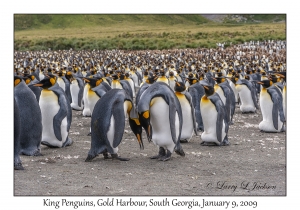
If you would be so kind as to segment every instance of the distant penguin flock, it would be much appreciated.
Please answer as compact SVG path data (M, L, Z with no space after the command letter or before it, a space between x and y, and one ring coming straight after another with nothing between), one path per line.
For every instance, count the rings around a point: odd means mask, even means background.
M81 112L83 117L90 117L91 121L90 128L87 132L91 137L91 147L87 155L86 162L90 162L101 153L105 160L109 158L124 161L130 160L118 155L119 148L127 121L142 150L144 146L142 138L143 130L148 140L158 147L158 152L150 158L165 161L169 160L174 152L181 156L185 157L184 144L188 144L194 135L200 136L199 145L205 145L229 146L228 131L234 122L235 110L239 108L242 114L253 114L260 110L261 114L261 120L258 131L275 133L286 131L286 82L286 41L268 40L266 41L252 41L226 47L222 45L214 49L199 48L195 49L151 50L138 51L108 50L77 51L73 50L43 51L14 51L14 167L16 171L24 169L19 155L38 156L42 155L41 144L53 148L60 148L71 146L75 143L69 136L69 132L72 125L72 112Z

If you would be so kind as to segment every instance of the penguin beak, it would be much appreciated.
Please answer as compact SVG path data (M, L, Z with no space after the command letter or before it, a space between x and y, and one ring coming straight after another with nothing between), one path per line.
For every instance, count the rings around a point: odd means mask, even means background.
M207 86L203 85L203 86L206 90L210 90L209 89Z
M265 83L258 81L257 82L257 83L263 85Z
M142 127L140 123L139 119L135 118L129 118L129 122L131 129L135 135L137 139L140 146L140 149L144 150L144 147L142 139Z

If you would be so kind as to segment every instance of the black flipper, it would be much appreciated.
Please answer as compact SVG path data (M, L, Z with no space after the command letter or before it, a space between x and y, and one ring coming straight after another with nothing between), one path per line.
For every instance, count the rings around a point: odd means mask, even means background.
M58 99L58 103L60 107L60 108L57 114L54 116L53 121L53 125L54 133L56 137L59 141L62 141L61 130L61 125L62 121L66 116L67 118L67 131L69 131L70 125L71 123L72 113L71 109L70 104L67 97L62 88L61 89L57 83L55 85L48 89L51 90L57 95Z
M204 88L199 83L195 83L197 84L194 84L188 88L189 93L191 94L193 105L195 109L195 115L196 121L198 125L198 129L202 131L204 130L204 127L201 113L200 108L200 101L202 97L205 93L204 92Z
M84 87L84 83L82 79L78 78L77 79L78 84L79 88L78 97L78 102L77 102L79 107L81 107L81 105L83 97Z
M132 89L128 81L124 80L120 80L120 84L121 84L123 89L130 95L131 99L133 99L133 94Z
M228 129L228 121L226 118L224 105L220 97L217 93L214 94L208 97L212 102L215 106L217 111L218 112L216 125L217 139L220 143L224 140L222 138L222 134L223 120L225 123L225 132L227 135Z
M185 95L186 99L187 99L191 107L192 115L193 124L194 130L195 135L198 135L197 132L196 119L195 114L195 110L192 100L192 96L188 93L190 92L186 92Z
M267 91L270 95L273 102L272 116L273 120L273 124L275 129L278 130L278 115L279 113L280 120L281 122L285 122L285 119L283 111L282 99L282 95L280 91L276 88L278 87L272 86L268 88L267 87Z
M115 129L114 134L113 147L116 148L120 143L122 139L125 126L124 106L124 98L123 100L119 100L119 99L114 102L112 109L112 114L115 120ZM113 152L109 150L109 147L108 150L110 153L114 153Z

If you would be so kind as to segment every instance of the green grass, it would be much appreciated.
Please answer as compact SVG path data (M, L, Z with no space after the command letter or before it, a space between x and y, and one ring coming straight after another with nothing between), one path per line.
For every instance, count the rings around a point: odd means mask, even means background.
M277 39L286 40L286 27L285 22L271 22L259 24L241 23L233 23L223 24L211 22L200 15L50 15L40 15L36 14L30 15L24 15L20 14L15 16L15 37L14 46L15 50L46 50L50 48L54 50L62 50L72 48L76 50L109 49L140 50L187 48L197 48L199 47L212 48L216 47L216 42L239 43L251 40ZM251 17L266 21L282 18L280 15L269 17L256 15Z

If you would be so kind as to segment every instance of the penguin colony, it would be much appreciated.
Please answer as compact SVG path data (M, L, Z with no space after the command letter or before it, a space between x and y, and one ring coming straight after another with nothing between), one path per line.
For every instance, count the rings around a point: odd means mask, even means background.
M19 155L28 155L33 156L42 155L40 148L41 144L51 147L59 148L72 145L73 141L69 136L69 131L72 124L72 111L81 112L83 116L91 118L90 130L86 133L91 136L91 147L85 162L91 161L101 153L105 159L111 158L126 161L130 159L119 156L117 152L124 132L125 123L127 120L142 150L144 146L141 133L144 131L149 142L153 142L158 148L158 153L150 158L164 161L169 160L174 152L181 156L185 156L183 144L189 142L193 135L201 135L201 145L230 145L228 138L228 131L234 122L235 109L240 109L242 113L254 113L260 109L262 114L259 128L260 132L284 132L286 119L286 41L252 41L224 48L222 44L215 49L195 49L151 51L138 51L104 50L82 51L66 50L58 51L14 52L14 169L19 170L23 169Z

